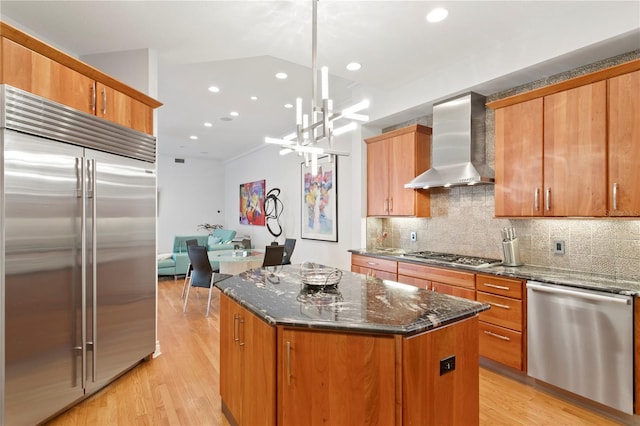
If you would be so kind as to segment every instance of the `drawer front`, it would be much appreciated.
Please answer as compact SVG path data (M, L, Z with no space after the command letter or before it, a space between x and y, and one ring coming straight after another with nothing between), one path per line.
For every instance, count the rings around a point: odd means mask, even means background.
M517 332L493 325L480 321L479 324L479 355L488 358L505 365L522 371L523 366L522 357L522 333Z
M446 284L475 289L475 274L473 273L448 269L415 264L414 263L398 262L398 274L424 279L424 280L435 281Z
M522 331L522 301L477 291L477 301L490 304L492 309L480 313L480 320L483 321L518 331Z
M436 292L450 295L467 299L472 300L476 300L476 292L473 290L467 288L449 285L437 282L431 282L432 290Z
M413 286L430 290L431 288L431 282L427 280L422 279L409 276L402 275L398 275L397 280L398 282L411 285Z
M505 278L492 275L478 274L476 276L476 289L480 291L518 299L522 299L524 281L516 279Z
M355 265L366 268L384 271L392 273L397 275L397 266L398 262L394 261L367 256L352 254L352 264Z
M377 270L369 268L362 267L355 265L351 265L351 271L357 273L369 276L370 277L374 277L379 278L384 280L388 280L397 281L397 275L393 273L384 271Z

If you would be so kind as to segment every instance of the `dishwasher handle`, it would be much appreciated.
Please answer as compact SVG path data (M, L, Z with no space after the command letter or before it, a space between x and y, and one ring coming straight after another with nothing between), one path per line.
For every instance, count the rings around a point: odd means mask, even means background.
M631 301L631 297L623 298L618 298L610 296L589 293L585 292L546 286L536 284L531 282L527 282L526 287L534 291L538 291L550 293L574 296L588 300L617 303L627 305L629 305Z

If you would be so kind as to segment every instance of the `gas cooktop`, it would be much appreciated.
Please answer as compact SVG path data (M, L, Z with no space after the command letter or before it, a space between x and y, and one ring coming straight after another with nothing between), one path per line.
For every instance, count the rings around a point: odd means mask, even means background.
M460 255L428 251L414 251L412 252L408 252L403 255L405 257L427 260L440 263L452 265L462 265L480 268L498 265L502 263L501 259L497 259Z

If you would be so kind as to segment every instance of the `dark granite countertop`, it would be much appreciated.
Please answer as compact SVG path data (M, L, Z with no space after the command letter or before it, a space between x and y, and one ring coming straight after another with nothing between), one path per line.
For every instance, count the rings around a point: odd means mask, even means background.
M308 287L301 282L300 265L288 265L283 267L253 269L214 284L222 292L270 324L308 328L384 334L413 335L452 323L475 315L482 311L489 309L489 305L460 298L433 292L407 285L344 271L340 281L335 287Z
M405 250L388 248L370 250L364 249L353 249L348 251L353 253L383 258L398 261L422 264L437 267L442 267L460 270L465 270L477 273L484 273L569 286L600 291L617 294L630 295L640 297L640 281L627 280L608 275L603 275L526 265L518 267L495 266L480 268L462 265L445 265L441 263L427 260L411 258L403 256Z

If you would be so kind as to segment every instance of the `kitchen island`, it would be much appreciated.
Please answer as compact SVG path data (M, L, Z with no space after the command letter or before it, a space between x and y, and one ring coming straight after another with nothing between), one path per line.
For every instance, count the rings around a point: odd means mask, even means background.
M220 307L220 386L223 413L230 424L248 425L353 424L407 425L450 424L478 424L478 313L488 309L488 305L346 271L337 286L311 287L302 283L299 264L250 270L215 284L222 292Z

